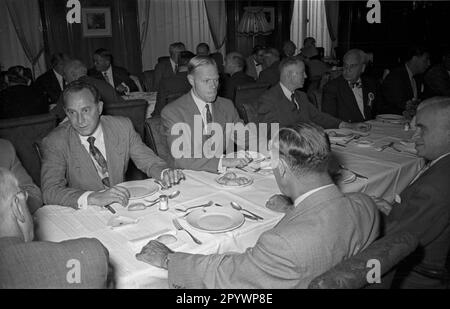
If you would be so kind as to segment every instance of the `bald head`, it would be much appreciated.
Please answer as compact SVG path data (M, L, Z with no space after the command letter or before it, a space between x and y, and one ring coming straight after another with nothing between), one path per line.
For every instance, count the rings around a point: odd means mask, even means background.
M69 83L78 79L83 76L87 75L87 68L84 64L84 63L79 60L74 59L76 60L71 60L66 63L64 67L64 77L68 83Z
M366 62L366 54L362 50L356 49L352 49L347 52L344 56L343 61L343 75L344 79L350 82L356 82L364 71Z
M232 74L244 70L245 60L241 53L235 52L230 52L230 53L226 55L225 62L225 73Z

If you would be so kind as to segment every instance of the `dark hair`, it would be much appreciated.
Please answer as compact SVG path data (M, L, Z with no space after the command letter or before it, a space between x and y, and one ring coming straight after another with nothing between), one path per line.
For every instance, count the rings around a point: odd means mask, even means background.
M415 56L420 57L424 55L425 53L429 54L429 50L422 46L413 46L409 48L408 49L404 56L404 61L408 61L412 59Z
M312 41L316 42L316 41L314 37L306 37L303 42L303 45L305 45L308 41Z
M62 93L63 97L64 107L66 104L67 95L78 92L84 89L88 89L92 94L94 96L95 104L97 104L100 100L100 95L96 87L93 85L84 81L80 80L76 80L70 83L69 83Z
M210 48L208 44L203 42L201 43L199 43L196 48L196 51L197 53L199 48L205 48L209 53L210 49Z
M194 57L195 57L195 54L190 51L183 51L178 54L178 65L181 66L187 66L190 60Z
M265 50L265 47L264 47L260 45L257 45L253 47L252 54L257 54L259 51L264 50Z
M105 59L109 60L112 66L113 61L113 57L111 53L111 52L104 48L98 48L94 53L94 55L98 55Z

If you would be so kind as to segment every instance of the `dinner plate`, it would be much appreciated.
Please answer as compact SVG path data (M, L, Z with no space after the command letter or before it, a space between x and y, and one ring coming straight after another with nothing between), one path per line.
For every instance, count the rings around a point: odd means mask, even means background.
M186 220L189 225L195 229L203 232L212 233L220 233L230 231L240 227L244 223L245 219L242 213L234 209L230 208L220 207L216 206L212 206L207 208L199 209L193 211L186 216Z
M220 176L215 178L216 183L224 187L229 187L227 188L236 187L245 187L251 185L253 182L253 178L247 175L245 175L241 173L234 172L232 172L236 174L236 177L243 177L247 179L249 181L246 183L241 185L237 185L229 184L231 185L219 183L219 178L223 177L225 174L220 175ZM230 173L229 171L228 173Z
M392 114L381 114L376 116L376 119L385 122L397 124L402 123L406 120L405 119L402 115Z
M324 131L328 134L330 141L335 143L344 142L351 138L355 135L363 136L367 136L370 134L366 132L363 132L355 131L348 129L328 129Z
M118 184L118 186L120 186L126 188L130 193L130 200L140 199L146 197L150 196L154 194L159 191L159 185L158 185L152 181L140 180L136 181L131 181Z

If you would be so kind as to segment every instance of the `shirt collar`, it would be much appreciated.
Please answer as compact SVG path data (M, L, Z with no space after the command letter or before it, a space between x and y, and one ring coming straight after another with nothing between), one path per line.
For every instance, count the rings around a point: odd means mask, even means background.
M94 133L88 136L84 136L80 135L79 136L82 141L87 142L87 140L90 136L94 137L96 141L100 140L103 135L103 131L102 126L100 122L100 120L97 128L94 132Z
M172 58L169 58L172 68L172 69L175 73L176 64L173 60Z
M208 103L199 98L194 94L193 90L191 90L191 95L201 114L203 114L203 111Z
M284 94L288 99L289 100L291 100L291 95L292 97L293 92L292 92L288 89L280 82L281 83L279 83Z
M294 202L294 206L296 207L303 201L308 197L313 194L321 190L329 187L334 186L334 184L330 184L328 185L322 186L309 191L303 194L296 198L296 199Z
M57 71L53 69L53 71L55 75L57 78L62 80L63 78L63 76L57 72Z

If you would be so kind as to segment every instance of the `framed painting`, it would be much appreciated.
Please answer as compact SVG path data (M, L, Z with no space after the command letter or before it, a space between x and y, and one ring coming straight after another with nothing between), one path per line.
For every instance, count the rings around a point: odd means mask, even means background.
M94 8L82 8L82 19L83 37L107 37L112 36L111 25L111 11L109 7L96 7Z

